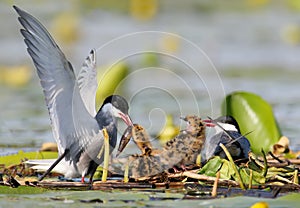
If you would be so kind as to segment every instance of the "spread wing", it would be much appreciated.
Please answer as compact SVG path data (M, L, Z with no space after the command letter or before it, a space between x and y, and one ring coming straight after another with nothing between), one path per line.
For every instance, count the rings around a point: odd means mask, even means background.
M83 101L89 113L94 117L96 114L95 104L96 92L98 86L97 79L96 58L96 51L97 50L93 49L88 56L83 64L83 65L77 77L78 86L80 90L80 94Z
M54 137L58 145L59 153L62 154L65 149L70 149L70 155L73 160L78 159L78 153L85 151L91 146L95 149L92 145L97 143L99 146L103 141L103 137L102 133L99 129L97 122L88 112L81 98L78 86L72 66L55 42L51 36L39 21L29 14L15 6L13 7L19 15L19 21L24 28L20 30L24 38L24 40L27 46L27 50L31 57L36 67L40 82L44 92L46 102L51 120Z

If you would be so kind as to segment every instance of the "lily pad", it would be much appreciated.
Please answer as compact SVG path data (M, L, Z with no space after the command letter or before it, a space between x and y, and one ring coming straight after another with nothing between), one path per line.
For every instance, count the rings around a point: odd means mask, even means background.
M16 154L14 154L0 157L0 164L4 164L6 166L20 164L20 162L26 159L54 159L58 157L58 153L56 152L38 152L40 151L34 152L24 152L21 150Z
M253 93L247 92L234 92L226 96L226 97L222 104L222 115L230 115L234 117L239 124L242 134L246 134L251 144L252 151L256 154L261 154L261 149L264 149L265 152L270 151L273 145L279 140L282 135L280 129L273 113L271 105L259 96Z
M0 193L3 194L39 194L45 192L50 190L48 190L43 188L35 187L25 186L21 186L17 188L12 188L8 186L0 186Z

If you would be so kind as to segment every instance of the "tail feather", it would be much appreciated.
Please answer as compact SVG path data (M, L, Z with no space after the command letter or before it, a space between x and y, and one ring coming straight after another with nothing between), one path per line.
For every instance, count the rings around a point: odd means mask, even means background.
M27 167L38 171L45 172L49 169L52 164L57 160L55 159L41 159L39 160L28 160L23 163L27 166ZM63 165L59 164L51 171L57 173L64 174L64 169Z

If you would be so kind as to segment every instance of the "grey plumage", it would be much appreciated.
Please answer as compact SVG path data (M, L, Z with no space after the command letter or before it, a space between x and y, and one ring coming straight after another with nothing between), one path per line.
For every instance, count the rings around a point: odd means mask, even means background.
M223 158L227 158L226 157L225 153L219 145L220 143L224 144L230 153L233 159L243 159L248 158L248 154L251 150L250 147L250 143L247 138L240 133L240 129L238 123L233 117L229 116L222 116L214 120L210 119L210 122L218 124L214 128L215 132L210 136L207 137L204 146L203 150L201 153L201 159L204 164L208 160L214 156L219 156Z
M103 144L103 135L101 130L106 126L113 145L116 141L116 130L117 126L116 117L120 117L125 121L127 125L133 125L128 115L128 105L125 99L117 95L111 96L106 99L96 117L95 104L95 95L97 87L95 64L96 66L95 51L93 50L80 71L77 80L72 66L46 29L38 20L29 14L15 6L13 7L19 15L18 19L24 29L21 30L27 50L31 57L36 68L44 94L51 122L53 134L58 146L59 155L63 156L62 167L66 169L62 171L66 177L83 177L89 174L91 175L91 180L97 165L102 163L103 157L98 155ZM107 124L103 119L111 121ZM97 116L102 114L107 117Z

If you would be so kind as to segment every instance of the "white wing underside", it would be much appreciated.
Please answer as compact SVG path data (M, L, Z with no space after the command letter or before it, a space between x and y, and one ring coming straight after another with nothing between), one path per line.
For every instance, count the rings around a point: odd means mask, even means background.
M98 85L97 81L96 56L96 52L93 48L90 53L88 57L86 59L77 77L77 81L80 92L81 97L84 103L86 108L90 114L94 117L96 116L96 110L95 105L96 93Z
M45 28L33 17L27 13L15 7L16 10L20 16L19 20L25 29L20 31L24 37L28 52L32 58L37 70L44 93L52 125L53 134L58 146L59 154L63 153L65 149L70 149L71 157L76 153L80 151L85 151L89 152L88 149L94 149L95 144L102 146L103 140L102 131L99 131L99 127L92 113L91 115L85 106L92 106L86 102L84 103L81 97L77 81L73 69L71 65ZM79 84L81 87L81 91L86 91L86 84ZM80 83L86 83L80 79ZM94 156L96 153L91 152ZM91 107L87 108L91 111ZM74 160L77 158L71 158Z

